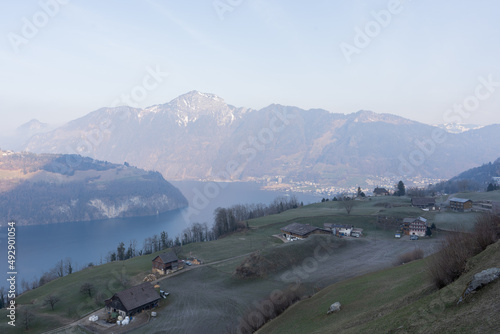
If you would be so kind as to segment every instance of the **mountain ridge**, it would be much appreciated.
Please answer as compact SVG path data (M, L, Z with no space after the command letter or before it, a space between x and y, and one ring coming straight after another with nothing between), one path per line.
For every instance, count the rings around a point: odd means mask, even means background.
M34 135L23 148L33 152L77 154L114 162L127 161L142 168L158 170L169 180L217 180L224 172L228 181L260 181L278 178L299 181L316 181L335 185L364 183L363 179L409 178L413 177L447 179L462 171L485 162L500 149L500 125L494 125L457 134L449 133L436 127L389 114L381 114L363 110L349 114L334 113L321 109L304 110L297 107L273 104L258 110L232 106L216 95L191 91L166 103L152 106L143 109L126 107L102 108L47 133ZM446 138L443 143L432 142L435 131L441 131ZM414 160L410 173L405 173L401 167ZM227 166L230 162L237 165L235 173L227 173ZM415 157L424 158L422 164Z

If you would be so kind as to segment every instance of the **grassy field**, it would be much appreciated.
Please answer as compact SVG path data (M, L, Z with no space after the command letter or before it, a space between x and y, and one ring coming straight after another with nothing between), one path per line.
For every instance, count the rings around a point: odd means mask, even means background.
M282 213L248 221L250 229L232 234L218 240L204 243L189 244L182 247L181 257L195 256L207 263L219 261L245 255L258 250L265 250L266 254L273 254L273 250L282 245L282 241L272 236L280 233L280 228L294 221L322 227L325 222L332 222L352 225L364 229L364 236L371 239L371 242L359 243L357 247L348 248L352 256L363 257L373 265L366 265L366 271L358 271L356 263L342 267L343 273L335 265L344 258L348 252L339 251L338 258L332 257L331 262L308 279L313 284L315 279L327 285L358 274L376 270L378 266L388 266L397 252L403 252L415 245L401 240L394 241L393 232L380 229L375 224L377 215L400 217L421 215L430 219L440 228L453 230L458 226L469 228L473 225L475 214L443 212L427 212L411 207L409 197L380 197L357 201L350 216L340 202L328 202L312 204ZM128 286L138 284L151 269L151 261L157 254L152 254L119 262L115 262L89 268L51 282L39 288L25 293L17 298L18 305L30 307L36 315L31 332L37 333L67 324L102 306L102 303L96 303L94 295L101 301ZM209 280L217 273L214 286L224 297L218 303L222 305L227 302L226 298L237 298L237 289L228 295L223 289L241 287L241 293L247 293L250 297L252 289L261 289L264 294L275 284L265 280L261 282L257 280L247 287L233 281L232 272L244 259L240 258L210 266L211 273L204 270L202 274L186 273L165 281L165 289L179 283L179 293L188 288L190 278L200 282L196 289L209 287L201 282ZM402 274L401 289L411 283L415 275L416 288L423 280L422 268L417 263L408 265L412 270L412 277L404 278L403 267L394 269L398 275ZM94 284L96 292L91 298L83 296L79 291L81 285L86 282ZM51 294L59 296L61 301L56 304L54 311L43 305L44 298ZM197 297L194 293L185 303L194 306ZM11 329L3 321L0 325L0 333ZM23 329L18 326L12 333L25 333ZM414 291L423 292L427 288L424 284ZM0 317L6 319L6 310L0 310ZM348 280L341 284L351 284L354 280ZM239 311L243 308L244 303L237 307ZM432 246L428 245L428 252L432 252ZM301 261L299 253L297 261ZM255 299L261 295L255 294Z
M448 196L448 199L454 197L462 198L466 199L470 199L473 201L483 201L487 200L494 201L500 201L500 190L495 190L497 191L485 192L474 192L458 193Z
M258 333L411 333L496 333L500 325L500 305L497 298L500 293L500 280L481 290L458 307L456 304L467 283L475 273L491 267L500 267L500 243L496 243L468 262L469 271L455 282L439 291L432 287L426 273L428 258L397 267L373 273L338 283L322 290L310 298L291 307L282 315L264 326ZM325 314L330 305L338 301L342 304L341 312L329 315Z

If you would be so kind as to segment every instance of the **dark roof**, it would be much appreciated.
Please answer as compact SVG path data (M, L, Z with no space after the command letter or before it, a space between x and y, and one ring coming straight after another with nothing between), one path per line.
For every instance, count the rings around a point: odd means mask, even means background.
M380 188L378 187L374 189L373 193L375 194L388 193L388 191L384 188Z
M436 199L435 198L423 197L419 197L415 198L412 198L411 201L412 205L416 205L418 206L423 205L421 206L431 205L435 205L436 201Z
M403 220L403 224L410 224L410 225L414 223L416 224L420 224L422 223L427 224L427 219L426 219L422 217L417 217L419 218L404 218Z
M353 226L352 225L340 224L326 223L323 225L327 228L353 228Z
M153 261L158 257L160 257L161 261L166 264L167 263L169 263L174 262L179 260L176 254L172 251L164 253L163 253L154 258Z
M448 201L452 202L465 203L471 201L470 199L454 198L456 197L452 198Z
M146 282L137 286L132 287L126 290L116 293L115 296L119 298L121 302L128 312L132 310L160 299L160 297L158 293L150 283Z
M291 233L302 236L304 236L318 229L319 228L314 226L308 225L306 225L298 223L292 223L280 229L283 231Z

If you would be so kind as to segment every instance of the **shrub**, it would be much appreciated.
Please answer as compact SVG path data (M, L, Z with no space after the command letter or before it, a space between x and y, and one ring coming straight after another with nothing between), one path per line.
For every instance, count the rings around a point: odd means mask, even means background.
M411 262L415 260L422 259L424 256L424 252L421 248L417 248L413 250L400 255L397 260L395 264L395 265L399 265Z
M458 278L465 272L467 260L483 251L489 245L500 239L500 218L492 215L483 215L476 219L473 232L469 233L455 232L448 235L443 243L439 252L434 255L429 263L428 269L431 279L437 288L441 288L451 283Z
M273 319L285 311L288 307L301 300L301 297L305 295L305 289L303 285L292 285L281 291L276 292L267 299L260 302L255 308L249 309L241 319L236 330L226 330L227 333L253 333L270 320Z

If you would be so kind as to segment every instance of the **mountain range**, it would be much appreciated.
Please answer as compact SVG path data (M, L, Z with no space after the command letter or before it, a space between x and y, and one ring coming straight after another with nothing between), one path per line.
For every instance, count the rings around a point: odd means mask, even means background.
M362 184L367 178L407 178L414 177L448 179L467 169L483 164L500 153L500 125L492 125L457 133L451 133L439 128L393 115L362 111L346 115L319 109L304 110L296 107L274 104L259 110L232 106L216 95L192 91L166 103L142 109L128 107L102 108L50 131L34 135L23 146L24 150L40 153L78 154L117 163L127 162L142 168L159 171L168 180L226 180L239 181L262 180L278 177L285 180L325 182L331 184Z

